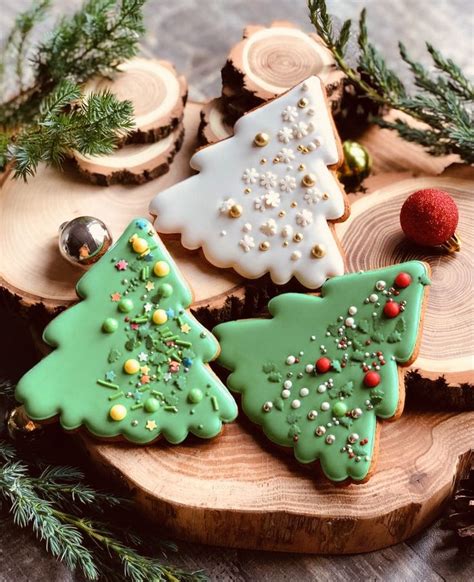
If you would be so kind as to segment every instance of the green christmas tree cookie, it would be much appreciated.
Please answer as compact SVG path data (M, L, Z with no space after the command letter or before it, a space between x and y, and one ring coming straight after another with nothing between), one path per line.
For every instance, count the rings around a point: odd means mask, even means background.
M254 319L220 324L214 331L221 343L220 364L232 371L228 379L229 389L242 394L242 406L246 415L261 427L270 440L280 445L294 448L295 458L305 464L319 459L325 475L333 481L353 480L360 481L368 478L375 452L378 418L387 419L401 415L403 404L403 386L399 386L399 365L409 365L416 356L425 289L429 282L427 266L421 262L414 261L374 271L334 277L324 284L321 297L299 294L284 294L270 301L269 308L272 319Z
M171 443L181 443L190 432L202 438L214 437L221 431L222 423L234 420L237 414L237 407L231 395L206 364L218 355L219 347L214 337L199 324L187 310L193 298L176 265L148 221L137 218L131 223L117 242L78 282L77 292L82 301L55 318L45 330L44 340L56 349L25 375L18 384L16 396L25 406L27 414L35 420L46 420L58 415L64 429L73 430L83 426L98 437L123 437L136 443L145 444L163 436Z

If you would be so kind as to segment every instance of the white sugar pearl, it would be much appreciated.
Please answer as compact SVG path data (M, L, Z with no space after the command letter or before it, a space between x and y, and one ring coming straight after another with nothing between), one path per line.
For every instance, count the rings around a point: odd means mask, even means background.
M283 227L281 231L281 235L283 238L287 238L291 237L293 233L293 229L291 225L287 225Z
M322 402L321 406L320 407L322 411L326 411L330 409L330 403L328 402Z
M252 229L252 225L249 223L245 223L242 228L243 232L250 232Z
M305 387L303 387L302 389L301 387L299 394L303 397L308 396L309 392L309 389Z
M298 261L301 257L302 256L300 251L293 251L291 254L291 260L294 261Z
M333 435L331 434L326 437L325 442L330 445L334 443L336 439L337 438Z
M298 409L301 405L301 404L300 400L296 399L291 402L291 407L295 409Z
M353 306L350 306L348 310L349 315L354 315L356 314L358 310L357 311L357 307Z
M320 384L317 389L318 393L323 393L327 390L327 386L324 384Z
M318 416L318 412L315 410L310 410L307 416L309 420L313 420Z
M382 280L378 280L380 281L377 281L375 286L377 290L382 291L386 288L386 282Z
M372 304L373 303L377 302L378 298L378 295L374 293L369 296L369 300Z
M314 370L314 365L310 364L308 364L307 366L306 364L305 371L308 373L312 373Z
M354 318L350 317L347 317L345 321L345 325L348 327L352 327L354 324Z
M222 235L220 236L225 236L227 235L227 231L226 230L222 230L220 234Z
M324 426L320 425L315 429L315 433L317 436L321 436L325 434L326 433L326 429Z
M270 401L266 401L263 406L263 410L266 412L269 412L273 407L273 403Z
M289 390L283 390L281 393L281 397L285 399L289 398L291 393L290 392Z
M291 389L292 385L293 385L291 380L285 380L283 384L283 387L286 389Z
M286 364L290 365L294 364L296 360L295 356L291 355L289 355L286 360Z

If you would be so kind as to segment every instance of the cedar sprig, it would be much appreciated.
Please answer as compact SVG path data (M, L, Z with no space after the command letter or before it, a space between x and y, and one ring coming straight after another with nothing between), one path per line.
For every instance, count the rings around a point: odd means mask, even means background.
M3 154L14 160L14 175L25 179L36 172L38 164L42 162L60 167L66 157L73 149L85 155L104 155L112 152L120 135L124 135L133 125L133 107L129 101L120 101L109 92L83 96L78 85L65 79L57 85L56 89L41 102L37 118L26 127L22 127L7 145L7 152Z
M138 41L144 30L142 9L146 0L87 0L80 10L71 16L61 18L46 40L31 49L28 41L34 26L44 17L50 5L50 0L40 0L34 7L18 16L0 54L0 78L16 78L16 90L13 96L0 102L0 171L11 161L16 177L26 178L35 173L40 161L59 166L67 153L73 149L83 154L98 155L111 153L116 145L118 135L128 132L132 125L132 108L130 103L119 101L108 93L89 95L85 104L80 106L81 94L80 85L95 75L112 75L123 61L132 58L138 50ZM23 66L28 53L33 80L25 86ZM17 72L8 77L9 65Z
M308 0L310 18L319 35L331 51L339 67L362 94L381 106L386 106L405 113L423 124L421 127L414 127L402 119L397 119L393 122L378 118L370 118L384 128L396 130L403 139L421 144L430 154L435 156L457 154L467 163L474 163L474 87L472 83L452 60L446 58L430 44L425 44L433 62L433 71L429 70L409 56L404 45L399 43L400 56L410 69L417 92L410 94L395 72L389 68L381 54L369 40L366 22L366 10L362 10L360 15L357 40L359 48L359 54L356 67L352 67L346 60L346 52L351 32L352 24L351 20L346 20L337 34L331 17L328 13L325 0Z
M111 508L118 512L128 511L128 520L137 519L137 513L131 510L129 502L112 494L98 491L86 483L82 472L72 467L47 466L38 472L36 466L20 458L20 453L12 444L0 440L0 508L8 510L15 524L21 528L30 527L38 539L44 542L47 550L71 570L81 569L84 576L89 580L105 579L137 582L160 581L187 582L205 580L205 575L200 571L191 573L166 564L162 560L146 555L137 548L148 549L151 544L146 544L142 538L130 528L117 527L105 522L105 517L97 518L98 513ZM164 548L174 548L170 543Z

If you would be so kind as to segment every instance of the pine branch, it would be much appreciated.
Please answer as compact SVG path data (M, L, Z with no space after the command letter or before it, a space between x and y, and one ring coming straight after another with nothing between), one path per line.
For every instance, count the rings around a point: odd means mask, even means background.
M112 152L120 135L122 135L133 126L133 108L129 101L119 101L109 92L92 94L85 98L77 85L69 81L62 81L55 90L40 103L38 117L31 124L24 127L14 139L9 148L8 155L13 160L14 176L26 179L34 174L40 162L60 167L66 157L73 149L85 155L104 155Z
M467 163L474 163L474 86L451 59L447 59L431 45L427 43L427 49L433 61L434 68L439 74L435 75L409 56L403 44L399 45L401 59L408 65L413 76L414 84L420 91L412 95L408 94L405 87L394 71L388 67L383 57L369 41L366 20L366 10L362 10L359 21L358 42L360 52L356 69L352 67L346 62L345 53L352 25L350 20L345 22L339 34L335 35L332 19L328 14L325 0L308 0L310 19L320 36L331 51L339 67L362 94L375 103L404 112L428 127L422 129L410 127L405 121L398 119L394 122L389 122L376 118L372 120L385 128L396 130L403 139L417 143L425 147L430 154L438 156L452 154L457 154Z
M145 545L142 539L134 532L111 526L95 517L98 512L111 507L120 512L128 506L128 501L107 493L98 491L86 484L82 472L72 467L47 466L36 477L34 467L18 458L18 450L4 441L0 441L0 499L8 503L14 523L20 527L31 527L37 538L45 542L48 551L72 570L80 568L88 580L95 580L101 577L118 580L128 579L134 582L163 581L198 581L206 579L202 572L189 573L165 564L157 559L138 552L137 547ZM117 568L117 564L121 565L121 574ZM129 523L133 513L127 517Z
M110 154L116 145L118 137L132 127L132 110L129 102L120 103L108 93L90 95L83 102L78 86L95 75L112 75L120 64L136 54L140 37L144 30L142 8L146 0L88 0L78 12L60 20L47 39L37 46L32 57L34 79L28 87L24 87L23 65L30 33L48 9L50 0L41 0L32 9L18 16L0 57L0 74L6 71L7 57L15 51L18 93L0 105L0 172L10 159L14 160L15 177L27 178L35 173L40 162L59 166L72 148L86 155Z

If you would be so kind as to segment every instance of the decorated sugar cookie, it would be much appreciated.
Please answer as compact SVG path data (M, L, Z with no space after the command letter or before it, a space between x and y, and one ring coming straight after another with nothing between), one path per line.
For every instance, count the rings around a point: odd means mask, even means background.
M231 267L246 278L257 278L268 272L275 283L283 284L295 277L308 288L319 288L328 277L343 274L343 257L328 221L340 221L347 217L345 197L333 171L341 161L340 143L334 128L320 80L314 75L279 98L247 114L236 123L235 136L199 150L192 158L190 165L200 173L158 194L151 203L150 212L156 217L155 226L162 233L181 233L183 246L190 249L202 248L208 261L219 267Z
M400 381L399 366L406 366L415 359L420 335L425 288L430 283L425 263L414 261L374 271L346 275L329 280L322 288L322 297L299 294L285 294L272 299L268 305L272 319L251 319L221 324L214 330L221 344L220 364L232 371L227 381L231 390L241 393L243 410L250 419L261 427L270 440L285 447L293 447L296 459L304 464L319 460L326 476L333 481L343 481L349 478L357 482L367 479L372 470L377 447L377 419L395 418L402 413L405 386Z
M61 314L49 324L44 333L44 340L55 349L20 380L16 394L17 399L24 404L28 415L35 420L45 420L58 416L64 429L73 430L84 426L98 437L123 437L136 443L145 444L163 436L171 443L180 443L190 433L203 438L215 437L220 431L223 422L230 422L236 417L237 407L231 395L206 364L217 356L219 348L215 338L195 320L187 309L192 301L191 292L183 280L175 264L147 220L133 220L115 245L82 277L77 286L77 292L82 301Z

